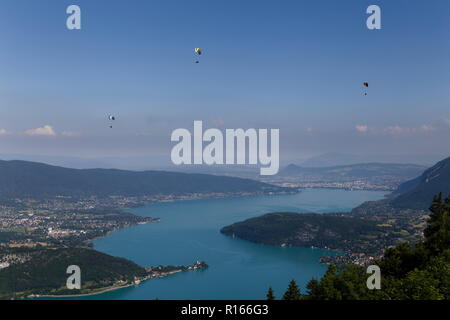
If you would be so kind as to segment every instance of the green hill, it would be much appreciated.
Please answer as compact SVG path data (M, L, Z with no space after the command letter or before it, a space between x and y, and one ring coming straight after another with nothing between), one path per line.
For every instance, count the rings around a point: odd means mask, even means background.
M130 196L139 196L159 194L213 193L266 192L277 192L289 189L274 186L253 180L229 177L200 174L190 174L160 171L145 171L141 172L111 169L72 169L25 161L0 161L0 199L17 198L33 198L57 196L109 196L113 195Z
M93 290L104 288L113 285L119 281L124 281L128 282L133 281L135 277L144 277L148 274L145 269L126 259L114 257L94 250L81 248L66 248L58 249L15 250L8 253L12 255L16 261L22 262L0 270L0 297L4 298L10 296L12 292L22 293L22 295L26 295L30 293L43 295L64 294L72 294L87 293ZM70 290L66 288L66 281L69 276L66 272L68 266L75 265L80 266L82 283L81 290Z
M328 248L345 251L362 252L377 252L380 246L391 244L391 239L385 236L386 232L385 227L377 226L376 222L348 216L335 214L309 214L287 213L271 213L261 216L238 222L226 227L222 228L221 232L229 236L234 236L254 242L270 245L281 245Z

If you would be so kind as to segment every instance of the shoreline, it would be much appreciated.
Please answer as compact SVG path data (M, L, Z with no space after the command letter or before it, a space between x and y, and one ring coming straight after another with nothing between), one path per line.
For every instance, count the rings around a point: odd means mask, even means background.
M117 209L129 214L132 214L140 217L144 217L128 211L130 209L139 208L158 203L168 203L180 201L190 201L210 199L221 199L247 197L254 197L264 195L286 195L299 193L301 191L297 189L296 192L288 193L283 192L277 193L259 193L259 192L248 194L211 195L199 196L191 198L170 199L170 200L165 199L161 200L151 201L126 207L121 207ZM20 298L21 299L59 298L68 298L83 297L103 294L104 293L122 289L129 287L138 285L142 282L156 278L163 278L172 274L173 274L185 271L186 270L179 270L167 273L161 276L152 277L150 276L144 279L142 279L137 283L125 284L125 285L109 287L100 289L94 292L69 295L43 295L29 294L28 296ZM117 231L122 230L129 227L133 227L154 222L159 222L161 218L145 217L150 219L149 221L136 223L123 228L119 228L111 230L102 235L86 240L83 242L89 249L98 251L107 254L107 253L96 249L94 243L95 241L106 237Z
M149 280L157 278L163 278L171 275L176 273L183 272L183 270L178 270L159 276L153 277L149 276L143 279L139 280L139 282L138 283L134 283L126 284L118 286L114 286L98 289L98 291L88 293L84 293L69 295L33 295L33 294L28 296L22 299L29 299L52 298L67 298L82 297L98 295L108 292L114 291L126 288L133 286L137 286L146 281Z
M81 297L97 295L108 292L113 291L132 286L137 284L127 284L127 285L112 287L105 288L95 292L78 294L70 295L30 295L22 299L30 299L51 298L68 298Z
M282 192L276 193L262 193L258 192L246 194L233 194L235 193L219 195L205 194L205 196L198 196L190 198L166 199L154 200L133 205L129 206L121 207L117 207L116 209L124 213L130 214L142 218L146 218L150 220L143 222L138 222L122 228L116 228L112 230L107 231L104 235L100 235L93 238L84 240L83 243L89 248L95 249L94 243L95 241L106 237L117 231L119 231L128 228L155 222L160 222L161 218L159 217L148 217L129 212L130 209L134 209L141 208L154 204L169 203L177 202L192 201L214 199L229 199L247 197L255 197L264 195L268 196L279 195L289 195L294 194L301 193L301 189L296 189L296 191L291 193Z
M101 288L92 292L74 294L54 295L51 294L47 295L31 294L20 299L27 299L56 298L54 299L63 298L72 298L93 296L138 285L142 282L156 278L161 278L184 271L182 270L179 270L160 276L144 278L139 281L139 283L131 283L120 285ZM131 214L137 215L128 211L127 210L146 206L159 203L201 200L209 199L236 198L243 198L247 197L251 198L261 196L270 196L277 195L277 196L301 193L303 190L297 190L297 192L289 193L263 193L241 194L235 194L216 196L195 197L188 199L184 198L178 199L152 201L134 206L122 207L118 209ZM101 239L112 234L113 232L142 224L147 224L155 221L151 221L158 218L149 218L153 220L142 223L137 223L121 228L114 229L109 231L105 234L85 241L85 243L89 245L91 249L96 250L94 243L96 240ZM315 247L314 249L332 251L342 253L347 253L336 249ZM323 189L321 188L310 188L313 189ZM303 248L309 248L308 246ZM321 262L319 263L323 264L325 263ZM247 241L249 240L241 239ZM99 251L104 253L103 251Z

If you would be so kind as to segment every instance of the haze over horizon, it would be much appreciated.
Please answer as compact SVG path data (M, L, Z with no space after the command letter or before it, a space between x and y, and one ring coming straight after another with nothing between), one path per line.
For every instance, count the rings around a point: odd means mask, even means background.
M23 159L76 166L112 166L131 169L144 169L170 166L171 132L178 128L192 129L194 120L202 120L208 128L280 128L281 164L301 163L309 158L325 154L349 155L348 160L414 163L430 165L448 156L450 145L450 81L449 2L439 1L432 6L408 1L376 1L382 10L382 30L369 31L366 27L366 9L373 1L286 1L282 7L275 1L228 1L224 3L203 0L180 3L172 1L75 1L82 8L82 31L68 31L65 26L66 9L73 1L53 1L25 2L5 0L0 15L0 107L3 112L0 121L0 159L9 159L20 155ZM204 53L200 63L195 65L194 47L202 47ZM107 118L110 113L118 117L111 130ZM362 85L365 80L370 83L366 97Z
M0 160L9 161L18 160L42 163L69 168L82 169L116 169L136 171L154 170L175 171L198 173L227 174L235 175L254 172L256 175L259 170L257 166L253 165L198 165L178 166L168 163L166 157L144 156L93 157L80 157L45 155L5 154L0 154ZM409 164L420 165L424 167L430 167L449 156L441 155L392 155L388 156L384 155L357 155L333 153L328 153L301 159L291 159L282 163L280 168L284 168L292 164L303 167L311 168L343 166L368 163L405 164Z

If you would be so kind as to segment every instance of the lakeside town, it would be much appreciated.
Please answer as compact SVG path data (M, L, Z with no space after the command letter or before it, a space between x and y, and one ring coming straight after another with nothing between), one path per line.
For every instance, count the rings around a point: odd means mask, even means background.
M271 178L261 180L263 181L280 187L299 188L315 188L334 189L355 190L378 191L383 191L390 192L395 190L405 180L390 176L386 176L384 177L369 177L362 179L361 178L357 179L348 178L339 180L325 180L321 178L315 179L313 178L307 179L295 177Z
M217 198L250 196L260 194L256 192L219 193L197 193L177 195L126 196L90 197L75 197L61 196L45 199L12 199L0 205L0 248L5 247L14 248L89 246L91 241L114 231L134 225L160 221L160 217L144 217L125 212L123 208L137 207L156 202L168 202L184 200L195 200L207 198Z

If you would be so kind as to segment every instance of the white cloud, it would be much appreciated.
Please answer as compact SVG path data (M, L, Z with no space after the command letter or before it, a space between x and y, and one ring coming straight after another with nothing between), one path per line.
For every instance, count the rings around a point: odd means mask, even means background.
M7 135L8 135L11 133L5 129L0 129L0 136Z
M366 125L356 125L356 127L355 127L358 132L363 133L367 133L368 131L368 126Z
M56 133L52 126L48 125L43 125L45 126L33 129L26 130L24 133L28 135L35 136L56 136Z

